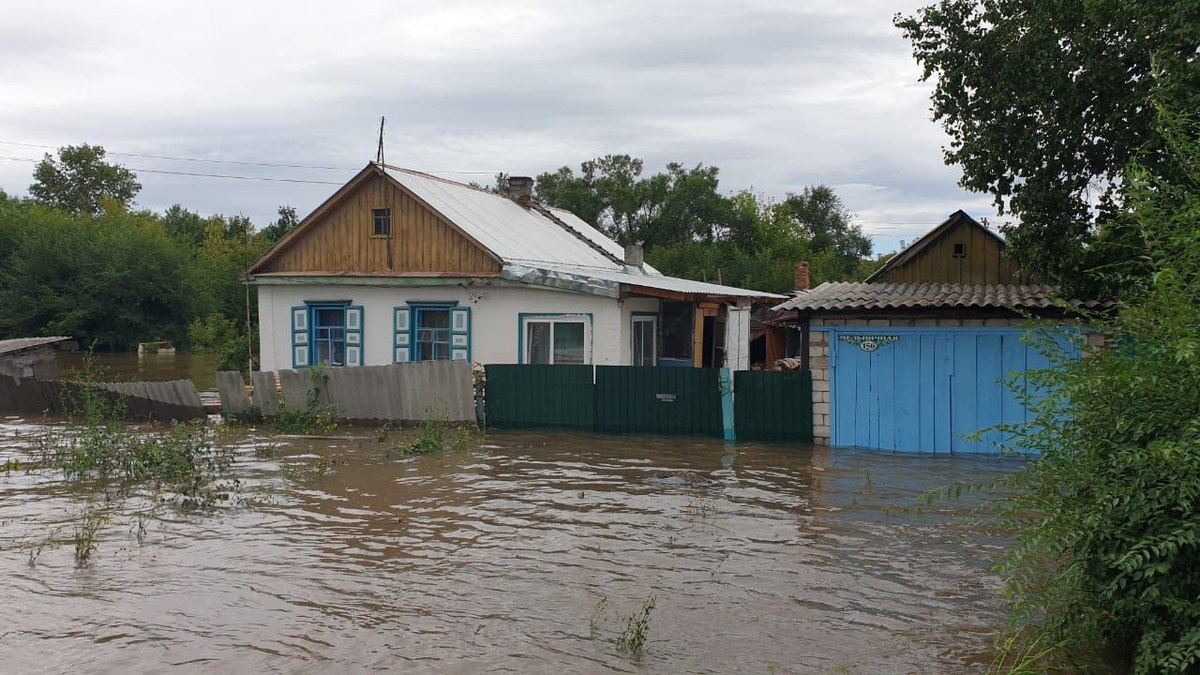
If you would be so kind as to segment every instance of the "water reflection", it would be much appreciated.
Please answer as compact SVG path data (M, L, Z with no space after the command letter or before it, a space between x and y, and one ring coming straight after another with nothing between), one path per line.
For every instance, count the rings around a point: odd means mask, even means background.
M215 375L220 357L212 354L152 354L140 355L128 352L107 352L95 354L99 363L115 380L156 382L189 379L201 390L215 390ZM69 378L72 371L79 371L83 365L84 352L66 352L58 354L58 368L62 378Z
M481 672L839 672L969 672L986 670L988 636L998 621L998 581L987 571L1003 544L962 524L968 506L908 512L922 490L957 480L987 480L1013 468L991 459L914 457L689 440L507 433L490 435L478 450L395 460L375 438L350 436L324 441L291 440L264 452L270 440L253 436L233 439L243 449L237 469L254 503L207 518L173 518L138 546L121 523L110 525L92 568L76 571L67 546L44 552L31 568L26 545L40 533L67 523L77 498L56 481L20 471L0 479L0 561L7 580L0 603L8 617L0 657L12 672L157 670L170 664L223 672ZM650 595L657 597L644 657L636 662L617 652L613 643L624 621ZM29 425L0 425L0 462L18 453ZM610 607L593 637L589 622L601 597ZM303 472L318 456L331 459L328 470Z

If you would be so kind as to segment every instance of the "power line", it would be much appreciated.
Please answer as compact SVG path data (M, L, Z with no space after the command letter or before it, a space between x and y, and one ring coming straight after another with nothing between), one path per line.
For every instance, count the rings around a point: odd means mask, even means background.
M344 183L333 181L324 181L256 176L249 176L225 174L215 174L196 172L189 172L129 167L125 167L137 173L143 173L199 177L232 179L292 183L337 185L341 185ZM0 160L17 161L36 163L43 161L37 159L7 156L0 156Z
M110 151L106 151L106 155L172 161L220 164L282 168L340 171L358 171L362 167L344 167L320 165L293 164L232 160L228 160L122 152ZM439 174L484 175L495 175L498 171L425 170L424 173ZM31 148L57 150L57 146L0 140L0 145L7 145Z

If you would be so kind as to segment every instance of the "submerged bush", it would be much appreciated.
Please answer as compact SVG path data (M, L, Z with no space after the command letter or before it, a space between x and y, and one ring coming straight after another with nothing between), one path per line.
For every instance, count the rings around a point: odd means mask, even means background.
M321 402L321 396L328 383L328 374L322 365L308 369L309 385L304 407L290 407L285 400L280 399L278 413L273 424L274 430L281 434L325 434L336 430L343 415L341 409L336 406L326 405Z
M1118 345L1050 370L1030 374L1031 381L1048 393L1035 407L1036 419L1016 429L1010 447L1040 453L1007 483L1018 490L999 504L1018 527L1018 542L1003 567L1017 622L1037 645L1058 645L1057 658L1075 669L1092 665L1078 660L1100 643L1137 673L1200 672L1200 475L1200 304L1200 144L1195 127L1169 120L1165 129L1180 170L1177 184L1149 183L1142 172L1132 171L1135 218L1149 247L1153 277L1132 291L1118 318L1103 325Z

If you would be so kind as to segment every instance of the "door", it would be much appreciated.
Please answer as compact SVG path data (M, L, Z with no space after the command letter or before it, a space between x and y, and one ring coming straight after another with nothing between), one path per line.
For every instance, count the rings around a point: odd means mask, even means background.
M977 439L970 436L993 426L1026 421L1029 414L1019 394L1005 384L1015 374L1018 387L1023 386L1022 372L1048 365L1040 350L1023 342L1024 331L1013 329L888 329L871 332L831 331L831 384L832 444L912 452L957 453L998 453L1003 439L999 431L987 431Z

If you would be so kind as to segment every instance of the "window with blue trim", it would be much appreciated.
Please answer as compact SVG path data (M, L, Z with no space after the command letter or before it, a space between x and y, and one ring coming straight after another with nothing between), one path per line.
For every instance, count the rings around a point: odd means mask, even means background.
M312 349L313 365L341 366L346 364L346 316L345 307L319 307L312 307Z
M414 337L413 343L414 347L413 360L420 361L447 360L451 359L451 306L442 307L414 307L412 321Z

